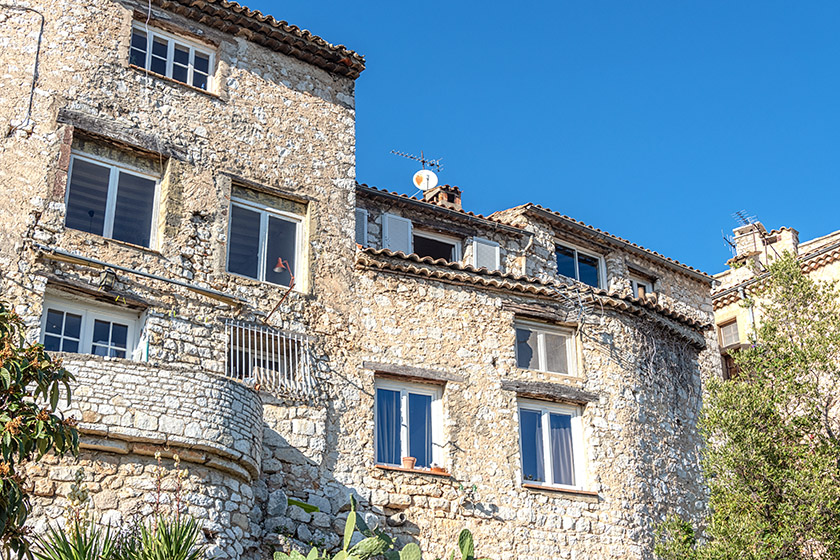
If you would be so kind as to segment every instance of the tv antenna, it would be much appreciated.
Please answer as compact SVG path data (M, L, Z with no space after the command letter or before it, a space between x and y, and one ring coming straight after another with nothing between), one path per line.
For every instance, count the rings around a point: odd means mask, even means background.
M435 168L438 173L442 171L443 167L441 162L442 158L430 159L425 158L424 153L421 149L420 157L410 154L393 150L391 150L390 153L398 156L407 158L421 163L423 169L425 170L427 165L428 165L430 169Z
M757 220L755 216L748 215L745 210L740 210L733 213L732 217L743 226L754 224Z

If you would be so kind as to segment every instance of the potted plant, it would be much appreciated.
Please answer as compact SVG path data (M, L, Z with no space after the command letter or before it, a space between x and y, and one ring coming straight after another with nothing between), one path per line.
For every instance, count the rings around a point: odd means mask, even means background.
M430 472L436 474L446 474L446 470L442 467L435 463L430 464Z
M416 459L417 458L409 456L405 456L403 457L402 458L402 464L403 468L410 469L415 469Z

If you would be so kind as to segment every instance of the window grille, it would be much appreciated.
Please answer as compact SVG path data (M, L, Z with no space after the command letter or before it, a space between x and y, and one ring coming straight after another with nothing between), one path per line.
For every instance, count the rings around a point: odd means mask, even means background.
M228 319L225 323L228 345L225 372L227 376L244 382L274 394L299 398L310 398L315 396L317 387L312 365L309 337L301 334L278 330L257 324Z

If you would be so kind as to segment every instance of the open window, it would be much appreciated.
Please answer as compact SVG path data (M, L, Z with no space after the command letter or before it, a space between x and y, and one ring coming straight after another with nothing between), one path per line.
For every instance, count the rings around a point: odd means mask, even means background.
M375 407L375 446L377 463L388 465L400 465L402 457L415 457L415 467L430 467L433 462L442 466L442 418L441 387L429 384L400 382L387 379L376 380Z
M133 65L203 90L211 90L215 59L213 52L205 46L198 43L146 25L140 22L133 22L129 62Z
M228 272L254 279L284 286L289 286L294 275L296 287L301 285L303 220L304 205L268 196L249 195L244 189L235 189L231 199L227 263Z
M636 271L630 268L629 275L632 293L632 296L643 299L645 296L654 292L655 279L645 274Z
M555 246L557 269L558 274L570 278L574 279L585 284L598 288L604 286L603 269L603 263L601 257L593 253L586 252L570 245L557 243Z
M521 399L519 403L520 448L523 484L545 485L577 489L583 489L585 482L583 451L583 435L580 406Z
M147 173L139 166L135 167L76 151L71 156L65 200L66 205L65 226L71 228L145 247L153 247L156 216L157 197L159 177Z
M413 231L413 252L422 257L430 257L434 259L442 259L448 262L458 262L461 258L461 239L434 232L415 229Z
M44 300L40 341L48 352L62 352L88 354L121 358L139 358L140 317L139 313L94 303L88 303L82 300L49 297Z
M550 326L545 324L522 321L517 321L515 326L517 367L537 371L567 375L576 375L576 352L574 334L571 329Z

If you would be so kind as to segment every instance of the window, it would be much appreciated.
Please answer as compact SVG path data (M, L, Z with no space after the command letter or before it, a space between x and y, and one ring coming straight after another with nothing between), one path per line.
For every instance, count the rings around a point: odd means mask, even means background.
M213 71L213 53L192 42L157 29L148 28L143 24L135 22L132 31L130 54L130 63L136 66L183 83L205 90L211 89L211 78Z
M422 257L431 257L434 259L443 259L449 262L456 262L460 260L461 256L461 243L459 239L436 233L414 230L413 237L413 252Z
M722 364L723 380L737 379L739 373L739 369L735 362L733 357L728 353L723 353L721 356Z
M396 252L402 252L406 254L412 253L412 221L393 214L386 213L382 215L383 248Z
M557 270L559 275L565 276L579 281L585 284L595 287L601 287L602 283L601 278L601 258L595 255L584 253L573 247L558 244L555 246L556 254Z
M500 270L500 247L498 243L476 237L473 240L473 261L472 263L475 268L485 268L491 270Z
M584 487L584 476L582 446L582 431L579 406L521 400L519 404L520 442L523 483L530 483L580 488Z
M734 320L719 327L721 344L725 348L737 345L739 342L739 336L737 320Z
M44 304L44 310L41 326L41 341L48 352L65 352L89 354L122 358L131 357L137 347L139 315L119 309L112 310L101 306L90 306L72 301L59 299L47 299Z
M302 216L278 210L242 199L233 198L231 206L228 247L228 272L284 286L289 286L293 275L297 278L296 284L301 284L299 271Z
M157 178L112 162L108 162L73 153L71 158L68 183L65 200L66 206L65 223L67 227L146 247L151 247L156 200Z
M367 246L367 224L368 214L367 210L356 208L355 211L355 240L357 244L364 247Z
M575 375L576 371L575 365L576 355L573 332L567 329L553 328L535 323L518 322L515 327L516 335L516 352L517 364L518 368L570 375Z
M402 457L410 456L416 459L415 467L430 467L432 463L442 465L442 419L441 390L437 386L378 380L376 384L375 411L375 443L377 463L393 465L400 465Z
M647 280L632 276L631 275L630 279L632 291L633 296L640 298L644 298L648 294L653 292L653 283Z

